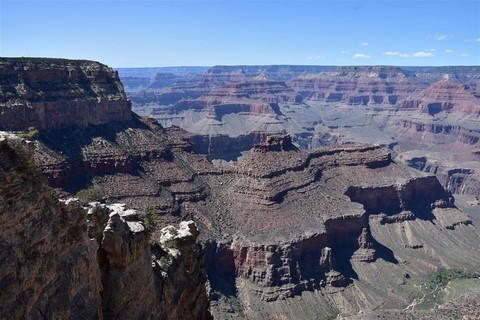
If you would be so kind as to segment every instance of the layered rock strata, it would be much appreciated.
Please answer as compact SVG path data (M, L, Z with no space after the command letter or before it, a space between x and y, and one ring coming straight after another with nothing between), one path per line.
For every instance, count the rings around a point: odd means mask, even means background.
M439 181L445 189L455 194L466 195L470 195L480 198L480 164L474 158L469 161L453 161L448 159L444 159L439 155L435 153L427 153L427 154L417 151L409 151L399 156L399 160L418 170L430 173L435 174Z
M304 149L326 144L355 142L368 143L378 143L392 148L399 146L395 152L417 148L439 151L443 144L450 150L460 144L479 146L479 96L480 80L478 67L402 67L380 66L330 67L298 66L217 66L185 81L154 92L129 92L135 103L134 110L158 119L163 126L178 126L197 136L194 141L196 150L205 150L205 141L211 140L209 149L224 149L227 160L238 151L220 146L219 135L235 138L248 135L253 132L278 133L285 131L292 134L295 142ZM244 145L245 151L253 147L256 142Z
M239 307L221 297L221 293L235 293L244 307L243 316L268 318L268 314L290 314L281 305L285 299L300 308L301 303L293 298L299 295L309 297L327 309L358 311L358 306L371 307L391 300L389 289L398 293L397 282L380 281L377 267L393 272L395 279L404 281L404 274L420 276L440 262L451 267L474 267L477 259L461 248L464 240L470 243L479 237L470 219L453 206L453 197L443 189L435 177L417 172L391 161L389 153L378 147L355 145L301 151L294 147L288 137L275 136L257 147L234 166L222 169L224 178L205 177L212 189L221 188L211 194L207 203L216 213L210 214L210 231L216 240L206 243L206 262L212 291L214 311L217 316ZM443 234L452 247L447 251L432 240L437 232ZM398 306L408 301L409 296L399 292ZM331 300L321 295L328 292L341 300ZM353 298L356 294L369 296L372 300ZM343 299L352 299L350 304L342 304ZM264 303L252 302L259 297ZM450 249L454 247L457 251L452 255ZM282 311L275 311L275 306L280 307ZM270 310L263 313L262 308Z
M40 130L48 130L74 126L85 127L91 124L96 125L113 121L122 121L129 120L131 116L131 105L125 94L117 72L102 64L91 61L32 58L0 58L0 65L0 126L1 130L26 130L33 128Z
M413 74L397 67L389 67L379 66L377 67L340 67L336 70L331 72L313 73L305 73L296 78L291 80L290 85L304 98L311 100L317 100L329 102L340 102L352 105L394 105L425 85L417 80Z
M209 281L209 298L216 318L288 319L328 317L334 318L339 314L356 314L360 309L405 308L422 297L417 285L427 275L441 267L477 271L480 264L477 244L480 238L473 220L453 206L453 200L433 176L413 170L393 160L389 152L376 145L348 144L303 151L292 144L292 138L286 135L270 137L236 163L215 166L193 152L193 148L179 129L165 130L153 121L134 116L129 122L111 122L86 128L57 129L40 133L35 144L35 159L52 183L66 192L74 193L92 183L105 191L100 200L108 203L123 202L132 207L158 214L159 223L153 232L157 241L150 250L146 244L145 229L142 214L115 207L99 205L89 215L93 224L88 233L98 245L98 262L103 290L100 294L101 312L113 318L126 314L140 318L151 312L160 316L208 318L202 286L202 263L194 246L187 245L194 253L181 250L198 235L190 224L183 224L179 230L159 228L169 223L193 219L200 230L199 240L205 245L205 266ZM282 113L267 116L286 122L289 113L302 112L302 117L313 119L313 108L288 104L279 109ZM177 296L183 305L165 305L168 301L162 297ZM130 304L129 298L143 297L137 306ZM155 256L147 268L149 250ZM338 124L337 115L333 113L331 123ZM221 119L238 115L228 112ZM132 274L138 276L138 282L132 283ZM137 275L135 270L150 270ZM123 287L112 280L130 285ZM148 297L161 297L153 302Z

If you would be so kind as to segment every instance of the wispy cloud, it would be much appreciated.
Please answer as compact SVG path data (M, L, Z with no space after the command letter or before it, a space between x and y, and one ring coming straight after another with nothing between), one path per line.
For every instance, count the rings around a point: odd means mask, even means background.
M467 53L466 53L461 53L460 56L465 57L467 57L471 55Z
M306 59L311 60L316 60L323 59L326 57L324 56L317 55L315 56L307 56Z
M480 36L479 38L469 39L465 39L466 42L480 42Z
M340 51L341 54L349 54L349 52L344 50Z
M443 41L447 39L447 38L451 38L451 36L448 36L444 34L439 34L431 35L433 34L428 34L426 37L427 41L429 39L434 39L438 41Z
M435 52L438 50L434 48L431 48L430 50L431 52Z
M354 57L352 58L357 59L364 59L372 57L370 55L362 54L356 54L352 56Z
M359 44L362 46L367 46L370 44L367 42L363 42Z
M383 54L389 56L396 56L400 55L400 52L396 51L386 51L388 52L384 52Z
M382 53L387 56L396 56L404 58L408 58L425 57L432 57L436 56L430 51L431 52L427 52L421 51L410 54L406 53L401 53L397 51L389 51Z
M453 53L454 51L450 49L445 49L444 52L447 53Z
M413 52L412 57L432 57L435 55L431 52L425 52L422 51L414 53Z

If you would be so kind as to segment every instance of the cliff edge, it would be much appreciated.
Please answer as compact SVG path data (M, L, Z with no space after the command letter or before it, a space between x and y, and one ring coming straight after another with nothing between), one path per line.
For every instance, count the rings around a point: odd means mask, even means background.
M72 126L85 127L91 124L96 125L113 121L125 121L131 119L131 104L125 94L117 72L107 66L93 61L34 58L0 58L0 130L26 130L31 127L40 130L57 129Z
M161 231L165 235L151 247L149 231L146 226L146 214L135 210L125 210L124 205L92 203L85 207L80 206L78 199L73 198L60 202L34 163L33 156L33 144L11 134L0 132L0 302L0 319L186 319L210 319L205 284L206 278L201 247L197 244L198 230L193 222L182 222L179 229L171 226Z

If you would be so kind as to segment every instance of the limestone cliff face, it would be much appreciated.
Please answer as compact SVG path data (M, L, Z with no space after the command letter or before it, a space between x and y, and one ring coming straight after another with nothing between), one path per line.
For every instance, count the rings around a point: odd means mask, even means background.
M204 270L201 247L197 244L198 230L193 222L182 222L179 229L171 227L161 231L162 235L152 251L150 245L150 233L145 226L146 214L132 210L125 210L124 205L104 205L95 202L83 209L75 198L60 203L35 166L33 159L33 145L11 135L3 133L0 142L0 288L0 319L7 319L174 319L210 319L205 285L206 275Z
M116 71L100 63L91 61L32 58L0 58L0 65L0 126L0 130L25 130L31 127L41 130L48 130L74 126L85 127L91 124L100 124L112 121L122 121L129 120L131 116L131 104L126 97Z

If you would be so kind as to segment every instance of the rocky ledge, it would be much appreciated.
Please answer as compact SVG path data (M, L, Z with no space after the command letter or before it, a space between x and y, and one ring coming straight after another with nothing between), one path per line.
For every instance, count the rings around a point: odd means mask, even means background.
M477 259L461 249L461 237L479 238L467 215L455 208L453 196L443 189L435 176L416 171L393 161L387 151L378 146L352 144L305 151L294 149L288 136L272 136L250 153L233 165L224 167L222 176L206 174L202 176L211 188L211 192L205 204L209 209L208 213L199 208L196 217L209 236L206 246L205 256L211 287L215 294L211 294L214 309L219 317L226 310L236 310L237 306L220 297L222 293L236 292L242 306L252 306L252 301L260 299L267 304L255 303L259 309L242 311L253 317L268 318L260 309L281 305L283 300L291 298L290 303L296 304L294 297L312 292L316 295L328 292L352 300L351 310L358 310L358 304L366 306L372 302L354 296L357 291L381 301L389 300L389 290L396 290L396 285L383 280L376 286L374 274L378 266L392 271L400 280L405 273L421 275L423 266L427 265L431 268L441 261L450 266L473 266ZM437 233L444 235L455 249L453 254L433 241ZM326 300L316 296L317 303L342 310L347 306L338 301ZM436 251L433 256L428 253L430 249ZM384 274L381 279L389 278Z
M85 207L80 206L78 199L73 198L58 202L54 190L50 188L33 162L34 145L12 135L2 133L0 139L0 290L0 319L19 319L139 319L143 318L160 319L209 319L208 302L204 284L206 279L203 263L201 247L196 243L198 232L193 222L182 222L179 229L172 227L162 230L163 236L150 247L150 232L146 226L147 215L138 211L125 209L124 205L92 203Z
M125 94L117 72L105 65L93 61L33 58L0 58L0 130L26 130L33 128L40 130L47 130L63 128L69 126L85 127L91 124L100 124L112 121L122 121L129 120L131 116L131 104Z

